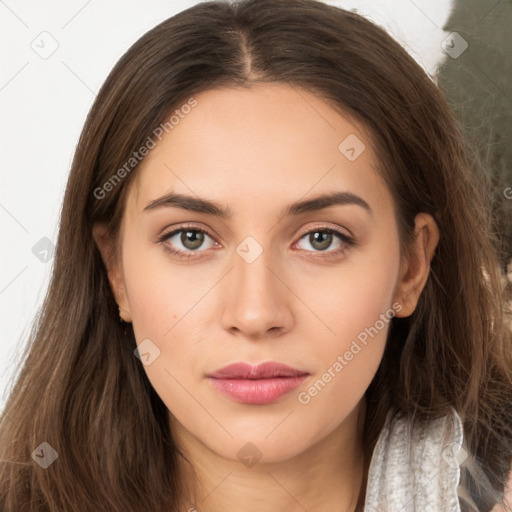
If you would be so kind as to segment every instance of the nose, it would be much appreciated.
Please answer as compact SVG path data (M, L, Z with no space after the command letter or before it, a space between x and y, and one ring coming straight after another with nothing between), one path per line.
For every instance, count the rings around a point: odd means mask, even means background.
M235 251L233 255L233 267L224 280L222 322L224 328L233 334L242 334L251 339L261 339L278 336L291 329L293 322L293 315L291 309L291 301L293 301L293 294L286 284L287 278L279 265L273 264L270 260L270 256L265 249L255 261L248 262Z

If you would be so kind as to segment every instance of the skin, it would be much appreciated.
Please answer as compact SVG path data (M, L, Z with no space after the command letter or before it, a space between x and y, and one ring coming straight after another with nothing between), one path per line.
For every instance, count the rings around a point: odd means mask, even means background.
M439 234L434 220L426 214L417 215L414 245L408 259L401 257L393 198L376 170L377 161L364 131L312 94L283 84L267 84L250 87L210 90L195 97L199 103L143 160L131 185L121 227L121 253L118 261L112 258L112 245L104 226L97 223L93 233L108 270L110 282L125 321L132 322L137 344L148 337L161 354L144 368L154 388L168 408L172 434L197 471L196 496L190 484L186 487L188 499L181 510L216 511L353 511L364 476L362 427L366 408L364 393L378 368L385 346L388 322L308 404L299 403L297 394L308 390L366 328L373 327L382 314L398 303L396 316L411 315L426 281ZM219 393L209 384L206 374L233 362L244 361L254 364L274 360L311 373L300 387L268 405L243 405ZM142 212L148 203L171 191L213 200L234 212L230 220L168 206ZM290 203L333 191L349 191L367 201L372 213L355 204L338 205L279 219L280 212ZM198 249L177 234L161 244L154 240L186 223L210 232ZM336 229L356 239L356 246L347 246L335 236L325 249L306 234L320 227ZM367 148L352 162L337 147L349 134L355 134ZM264 251L250 264L235 250L250 235ZM256 447L261 457L252 468L240 461L236 453L249 442ZM164 251L164 244L197 256L183 260ZM181 467L185 482L192 482L191 466L184 461ZM343 252L328 258L342 246Z

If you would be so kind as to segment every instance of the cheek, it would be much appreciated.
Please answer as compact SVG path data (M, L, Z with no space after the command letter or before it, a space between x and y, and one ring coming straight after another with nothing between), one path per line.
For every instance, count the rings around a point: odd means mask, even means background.
M146 247L137 240L126 237L123 252L123 266L125 283L129 301L134 333L137 344L146 343L142 346L151 352L151 363L144 366L147 375L156 391L168 406L182 394L185 401L188 397L180 388L178 382L187 382L194 375L204 347L199 343L204 336L204 329L201 323L205 305L209 303L212 278L211 272L195 271L189 267L181 266L170 260L162 248Z
M317 322L319 330L326 333L324 336L325 342L315 349L322 347L324 352L331 355L333 351L345 351L350 345L351 341L359 336L362 340L366 331L377 324L377 329L387 331L388 320L382 325L381 314L390 314L399 270L399 253L398 240L391 236L392 240L387 245L385 240L375 241L371 250L365 248L352 251L346 260L338 266L311 276L306 280L298 280L299 287L298 294L324 324L323 326ZM385 333L379 339L385 338Z
M298 397L298 402L314 416L326 419L321 434L328 432L357 405L373 378L381 361L393 312L392 307L394 291L399 270L399 257L398 240L394 238L394 243L376 245L379 249L354 253L349 261L337 271L328 274L303 288L304 294L308 288L310 292L307 300L316 307L315 311L324 321L329 330L317 340L314 346L306 347L311 359L317 361L317 371Z
M175 263L166 254L160 246L148 246L127 240L125 246L123 263L124 275L129 301L135 335L138 341L145 338L155 339L164 342L168 339L172 339L175 329L179 328L181 322L186 323L195 314L194 307L208 290L208 281L188 268Z
M154 389L169 409L181 412L190 409L190 396L186 390L191 390L190 381L193 373L192 369L201 358L200 345L194 341L201 338L195 334L199 329L197 318L198 311L197 306L208 290L209 281L202 279L191 279L191 273L167 260L163 249L149 250L137 244L130 244L126 240L123 262L124 278L129 301L134 333L146 374ZM144 360L148 352L149 358Z

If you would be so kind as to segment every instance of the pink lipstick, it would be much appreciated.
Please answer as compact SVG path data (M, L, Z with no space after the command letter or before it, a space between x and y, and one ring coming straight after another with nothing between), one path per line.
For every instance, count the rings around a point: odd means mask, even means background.
M310 373L276 362L267 362L254 366L244 362L229 365L207 375L214 388L238 402L255 405L268 404L274 402L297 387L308 377Z

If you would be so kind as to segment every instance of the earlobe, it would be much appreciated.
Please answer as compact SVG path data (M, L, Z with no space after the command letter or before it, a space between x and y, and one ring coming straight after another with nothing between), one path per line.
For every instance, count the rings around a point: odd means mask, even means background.
M439 240L439 230L437 224L431 215L424 213L419 213L415 219L415 224L414 239L408 257L402 261L399 278L395 293L395 301L400 303L402 307L396 317L406 317L411 315L416 308L420 296L426 284L430 271L430 264L434 256L435 249Z
M105 224L101 223L96 223L93 227L93 237L100 253L106 269L111 289L114 295L116 301L119 307L119 313L123 321L127 322L131 322L131 315L129 305L126 296L126 291L122 275L122 271L118 262L115 257L111 238Z

